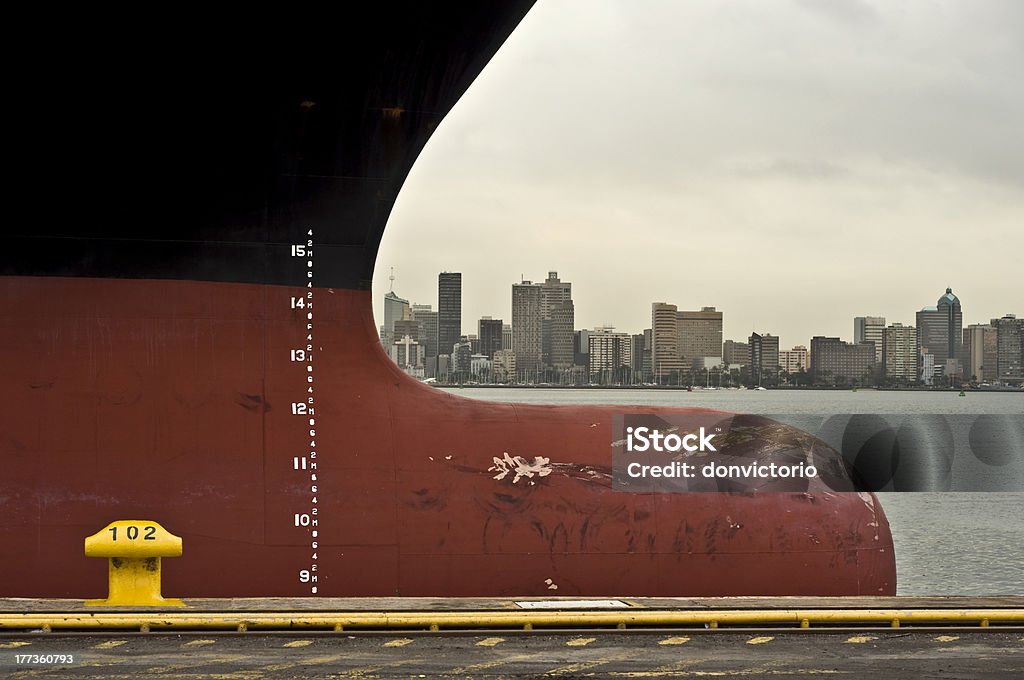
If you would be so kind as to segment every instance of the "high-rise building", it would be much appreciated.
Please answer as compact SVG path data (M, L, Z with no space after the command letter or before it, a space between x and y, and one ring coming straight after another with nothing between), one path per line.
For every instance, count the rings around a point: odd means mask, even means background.
M516 379L516 359L515 352L510 349L503 349L495 352L492 364L492 375L496 381L503 382Z
M502 349L502 341L503 323L501 319L493 319L490 317L482 317L478 323L478 327L480 347L480 354L485 355L488 359L493 359L494 352Z
M512 285L512 348L516 355L516 369L521 374L536 373L542 366L542 327L541 304L541 285L524 281Z
M410 318L402 320L395 320L393 331L393 335L396 341L408 336L413 340L420 341L421 326L419 321Z
M780 371L784 371L791 375L798 373L802 370L807 372L808 366L808 349L804 346L796 346L789 350L780 350L779 355L779 367Z
M633 334L631 337L632 349L631 368L635 377L644 376L644 358L645 334Z
M811 341L810 356L810 372L815 383L829 385L861 382L868 383L873 382L873 375L875 368L875 354L873 341L854 344L845 342L836 337L814 336Z
M568 368L574 364L574 305L571 299L566 299L552 307L550 313L550 352L549 357L550 365L556 368Z
M714 307L702 307L701 311L678 311L677 318L678 328L677 333L679 355L691 359L703 357L722 357L723 343L723 314Z
M998 358L997 329L990 324L972 324L963 330L963 337L964 355L966 360L964 369L966 378L980 382L996 382L998 378Z
M451 372L455 377L463 379L471 373L471 361L473 353L471 343L467 337L463 336L453 345L451 353L451 359L450 368Z
M777 375L779 368L779 337L767 333L762 335L754 332L749 337L751 377L755 384L760 385L765 378Z
M549 271L547 279L540 285L541 289L540 308L542 318L550 319L555 308L562 303L571 300L571 283L559 280L557 271Z
M652 306L652 369L656 378L660 380L668 376L675 371L681 371L687 369L687 363L682 361L679 346L679 334L678 309L676 305L656 301Z
M626 333L616 333L613 327L600 327L593 330L589 335L589 372L592 379L605 384L621 382L623 373L621 369L630 367L632 359L632 336Z
M854 317L854 344L857 344L868 341L875 343L876 353L876 364L882 364L882 356L883 336L886 323L885 317L865 316L863 317Z
M512 328L511 324L503 324L502 329L502 341L501 348L503 349L512 350Z
M749 366L751 361L750 354L750 347L749 343L739 342L732 340L726 340L723 344L723 362L727 365L732 365Z
M916 315L916 326L918 334L918 343L919 357L924 348L932 356L936 373L945 371L948 359L958 359L960 346L962 339L962 313L960 300L947 288L945 294L940 297L935 306L922 308Z
M404 369L415 368L422 368L423 364L423 349L421 345L408 335L404 335L389 346L389 355L396 364Z
M438 352L437 340L438 336L438 313L432 309L432 305L413 304L411 314L412 318L419 325L419 333L418 340L423 347L425 359L431 359L437 356Z
M884 329L882 342L883 352L883 363L885 376L888 381L893 382L912 385L918 383L918 370L917 329L912 326L905 326L900 323L894 323Z
M410 310L409 301L400 297L392 291L390 291L384 295L384 321L382 335L381 339L386 347L389 347L396 339L394 328L395 321L410 319Z
M1018 385L1024 382L1024 319L1018 319L1011 313L999 319L992 319L991 324L996 329L997 337L997 363L998 379L1001 383L1009 385Z
M549 271L547 278L540 286L541 339L542 353L542 365L547 366L566 367L571 365L571 340L566 333L565 325L568 317L572 315L571 283L559 279L557 271ZM553 320L557 309L560 318L557 325ZM568 321L571 334L573 319ZM568 308L564 307L567 302Z
M582 329L574 332L574 366L585 367L589 366L589 336L591 332L589 329Z
M454 345L462 338L461 323L462 308L461 303L462 282L461 273L441 272L438 279L438 338L437 343L438 351L443 354L450 354Z
M643 362L642 369L645 382L648 381L653 377L652 360L653 340L653 329L645 329L643 332Z

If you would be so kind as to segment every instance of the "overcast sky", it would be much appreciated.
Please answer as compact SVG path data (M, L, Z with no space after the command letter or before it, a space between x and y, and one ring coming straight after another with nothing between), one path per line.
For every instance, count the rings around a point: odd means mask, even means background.
M573 285L577 329L608 323L630 333L650 327L651 301L666 301L687 310L713 305L724 311L725 338L741 339L754 330L780 335L783 348L807 343L813 334L852 338L854 315L882 315L890 322L914 323L914 311L934 303L949 285L962 301L965 325L1024 310L1024 3L1018 0L748 0L540 0L429 141L398 198L382 243L373 284L377 319L391 266L395 268L395 292L413 302L437 305L437 272L463 272L463 333L473 333L482 314L511 320L511 284L523 277L537 282L551 269Z

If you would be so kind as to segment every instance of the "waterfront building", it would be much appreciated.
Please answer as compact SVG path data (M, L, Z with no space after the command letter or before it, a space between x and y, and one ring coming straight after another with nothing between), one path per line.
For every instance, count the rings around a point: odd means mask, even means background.
M628 334L614 331L614 327L607 326L594 329L589 335L589 372L592 380L604 384L621 383L623 379L623 368L627 369L627 374L632 360L632 336Z
M723 361L728 365L749 366L751 361L749 343L726 340L723 345Z
M461 326L462 307L461 303L462 281L461 273L441 272L438 278L438 351L446 353L451 352L453 347L462 337Z
M582 329L574 332L574 366L586 368L589 364L589 339L590 329Z
M755 332L750 335L748 340L750 353L751 378L756 385L760 385L763 380L777 374L779 369L779 338L768 333L762 335Z
M516 370L522 374L535 374L542 366L542 345L541 285L525 280L512 285L512 348L516 355Z
M502 349L495 352L492 363L492 375L494 379L499 382L505 382L516 379L516 355L514 351L510 349Z
M463 378L471 372L471 361L473 353L472 348L472 344L466 336L462 336L458 342L454 343L451 356L450 370L453 376L457 378Z
M471 366L470 371L474 377L485 377L489 375L491 368L491 360L486 354L472 354L470 361Z
M390 291L384 295L384 323L382 328L381 337L385 347L389 347L397 337L394 330L395 321L410 319L410 310L409 301L400 297L392 291Z
M938 300L935 306L922 308L916 315L916 326L918 334L918 344L919 356L923 356L923 350L927 349L927 353L933 357L933 370L942 373L946 372L947 359L958 359L960 355L960 344L962 340L962 312L960 300L952 293L951 288L947 288L945 293Z
M796 346L789 350L783 350L779 352L779 370L784 371L791 375L798 373L802 370L806 372L808 369L808 349L804 346Z
M678 352L683 357L690 358L722 356L723 342L723 314L714 307L702 307L701 311L679 311L677 316L678 328Z
M423 367L423 349L421 345L407 334L389 346L389 355L394 362L400 367L404 369L412 367Z
M999 319L992 319L991 324L997 331L997 363L998 381L1006 385L1021 385L1024 381L1024 319L1018 319L1011 313Z
M550 365L558 369L571 367L574 363L574 302L570 299L565 299L553 306L550 311L550 327L549 357Z
M998 330L991 324L972 324L963 330L963 354L965 366L965 378L976 382L995 383L998 379L998 346L997 342Z
M416 321L419 327L418 341L424 348L425 363L429 365L432 359L436 357L438 353L437 339L438 335L438 313L432 309L432 305L412 304L411 318Z
M480 319L478 323L479 345L479 353L484 355L489 358L493 358L495 352L503 348L502 341L503 329L504 325L501 319L493 319L489 316L485 316Z
M912 326L906 326L900 323L893 323L884 329L882 342L884 375L888 381L903 384L916 384L918 380L918 354L917 329Z
M411 318L395 320L393 328L393 338L400 339L408 335L412 340L420 341L421 326L419 321Z
M680 372L686 368L686 364L682 360L679 345L679 334L678 309L676 305L655 301L652 305L652 367L656 379L660 381L674 372Z
M876 364L882 365L883 340L884 330L886 326L886 317L874 316L854 317L854 344L857 344L869 341L875 343L876 359Z
M817 384L829 385L853 383L872 383L875 369L875 351L873 342L847 343L836 337L815 336L811 341L810 356L810 371L813 381Z

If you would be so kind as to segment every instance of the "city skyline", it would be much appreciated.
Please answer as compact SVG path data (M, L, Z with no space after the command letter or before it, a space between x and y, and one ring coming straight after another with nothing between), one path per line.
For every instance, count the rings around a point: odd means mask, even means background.
M745 338L751 330L776 332L787 347L819 334L850 339L850 314L913 323L913 312L949 285L966 301L965 321L985 321L1012 311L1021 283L1015 258L1024 248L1024 140L1017 123L1024 118L1024 91L1015 82L1024 64L1024 4L1009 2L934 4L921 2L673 3L643 3L538 3L438 129L409 175L384 234L374 280L374 302L386 291L388 269L395 266L399 294L416 302L431 302L433 271L462 271L465 279L464 326L483 315L509 317L507 286L523 277L534 281L553 269L575 283L576 326L590 328L608 323L629 331L645 328L649 302L668 299L691 310L711 305L726 311L726 337Z
M842 328L829 329L817 327L813 322L809 324L813 329L809 335L789 340L792 336L768 319L764 326L744 328L734 320L728 309L717 308L723 315L723 340L745 341L752 332L767 333L780 338L780 347L788 348L799 345L806 345L813 336L838 337L847 341L855 342L855 325L857 317L880 317L885 319L885 324L901 323L908 326L917 326L916 318L922 307L929 306L938 297L934 290L907 310L879 313L874 310L836 310L832 315L841 319ZM646 312L646 324L632 327L621 324L614 319L606 319L593 324L586 324L580 321L581 316L590 316L577 300L585 296L585 285L572 278L574 307L576 317L575 330L613 327L617 332L640 333L651 327L651 304L662 300L650 300L639 303ZM511 297L508 290L522 282L518 279L505 285L505 306L503 310L483 309L479 315L473 316L463 306L462 327L471 330L463 335L475 334L479 319L487 317L509 321L512 317ZM1010 301L1005 302L1007 308L990 315L976 315L971 311L963 312L963 327L973 324L986 324L992 319L1000 318L1008 314L1023 314L1024 309L1018 309L1024 302L1023 298L1016 306ZM437 271L433 275L433 298L410 296L397 292L400 285L399 276L395 276L396 290L392 291L412 304L431 305L437 311ZM673 304L681 310L696 310L705 307L716 307L715 303L699 303L683 302L673 298ZM384 325L383 304L384 294L374 297L376 326ZM462 297L472 299L477 297L470 282L463 280ZM950 287L958 296L968 300L966 310L974 309L969 299L954 286L942 286L942 290ZM545 280L542 275L532 279L528 276L521 280L539 283ZM563 275L563 271L552 268L542 272L556 271ZM891 302L885 308L893 306Z

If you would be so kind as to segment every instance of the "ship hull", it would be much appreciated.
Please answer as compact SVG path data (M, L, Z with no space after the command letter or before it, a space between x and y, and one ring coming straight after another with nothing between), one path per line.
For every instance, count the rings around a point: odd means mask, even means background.
M314 288L317 470L296 469L295 458L306 453L309 419L289 412L297 384L305 381L305 366L289 360L289 349L304 342L305 312L289 308L296 287L182 281L7 277L0 282L5 472L0 484L5 510L0 536L0 564L6 596L93 597L104 595L106 564L83 557L82 540L115 519L154 519L184 539L184 557L165 561L165 592L177 596L295 596L311 594L301 574L316 563L317 594L339 596L711 595L892 594L895 588L891 534L873 495L829 492L640 494L611 491L609 447L614 414L681 411L643 407L533 406L471 401L441 392L407 377L385 357L375 336L369 292ZM553 472L545 476L496 479L494 463L506 457L549 458ZM295 517L316 507L316 527L297 527Z

